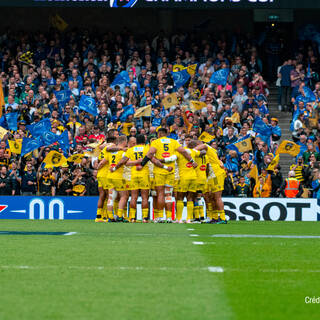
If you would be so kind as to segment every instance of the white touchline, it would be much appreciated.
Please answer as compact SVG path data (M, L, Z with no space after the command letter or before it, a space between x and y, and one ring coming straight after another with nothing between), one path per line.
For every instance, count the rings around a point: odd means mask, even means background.
M225 270L221 267L217 267L212 266L208 267L208 271L210 272L217 273L223 273L224 271Z
M191 229L186 229L189 231L194 231L196 229L189 228Z
M64 236L69 236L77 234L77 232L67 232L69 233L65 233Z
M216 234L211 236L211 237L218 238L273 238L292 239L320 239L320 236L316 236L300 235L302 236L296 235L264 235L246 234Z
M204 245L204 242L193 242L194 245Z
M199 235L197 234L190 234L190 237L199 237Z

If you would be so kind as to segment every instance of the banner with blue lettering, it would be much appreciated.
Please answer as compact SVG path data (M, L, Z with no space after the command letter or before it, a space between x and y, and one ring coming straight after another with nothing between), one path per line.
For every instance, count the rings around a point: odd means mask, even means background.
M95 219L98 197L62 197L12 196L0 196L0 219L18 219L45 220L93 220ZM263 221L320 221L320 212L317 199L298 199L276 198L224 198L226 214L228 220ZM137 219L141 219L142 214L141 209L141 200L139 197L137 208ZM152 198L149 198L149 213L151 220L153 215ZM187 218L187 211L185 206L183 213L183 219Z

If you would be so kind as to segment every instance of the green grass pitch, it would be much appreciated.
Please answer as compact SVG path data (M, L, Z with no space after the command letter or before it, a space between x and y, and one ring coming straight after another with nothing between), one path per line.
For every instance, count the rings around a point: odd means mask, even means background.
M320 297L320 239L288 238L220 238L211 236L219 234L302 235L319 235L319 223L297 222L232 222L227 225L128 224L96 224L90 221L38 221L0 220L0 231L53 232L78 232L72 235L17 235L0 234L0 320L27 319L68 319L108 319L112 320L173 319L194 320L219 319L268 319L272 320L291 319L320 319L320 304L305 304L305 297Z

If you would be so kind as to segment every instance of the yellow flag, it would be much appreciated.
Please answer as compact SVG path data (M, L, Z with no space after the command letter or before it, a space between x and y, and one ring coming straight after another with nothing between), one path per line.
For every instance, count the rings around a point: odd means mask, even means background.
M168 109L173 106L178 104L179 103L177 97L176 93L171 93L171 94L167 96L163 99L162 100L163 106L164 104L165 109Z
M192 64L194 65L191 65L187 67L187 72L191 75L189 76L193 76L196 72L197 64Z
M3 138L8 132L9 131L0 126L0 138L3 139Z
M52 26L59 30L60 31L65 31L63 30L67 29L68 25L66 22L60 15L57 14L52 17L51 18L51 22Z
M283 140L285 141L282 141L278 148L276 152L276 154L288 154L294 157L296 157L300 152L300 146L293 142L287 140Z
M208 106L207 105L205 102L191 100L190 103L190 107L195 110L200 110Z
M8 140L9 148L11 152L17 154L21 154L22 143L22 139L19 139L15 140Z
M2 115L2 108L5 106L4 95L2 84L2 80L0 78L0 118Z
M73 162L79 164L80 164L84 156L83 154L75 154L71 156L66 160L69 162Z
M67 161L67 159L60 153L56 151L50 151L47 155L43 161L45 163L50 167L59 167L66 163Z
M231 117L232 122L238 124L236 123L240 123L240 114L237 112L235 112Z
M267 170L274 171L275 168L279 163L280 158L279 153L278 156L277 154L267 168Z
M151 105L147 105L147 106L137 109L137 110L134 115L134 118L143 117L150 117L151 115L151 107L152 107Z
M204 132L200 135L199 140L204 142L206 143L212 141L215 137L206 132Z
M247 139L241 141L237 143L235 143L235 145L241 153L249 151L253 149L252 147L251 138L247 138Z
M254 165L254 166L249 173L250 177L254 178L254 179L257 185L258 183L258 172L257 165Z
M180 64L175 64L173 67L173 71L175 72L180 71L186 68L182 65Z

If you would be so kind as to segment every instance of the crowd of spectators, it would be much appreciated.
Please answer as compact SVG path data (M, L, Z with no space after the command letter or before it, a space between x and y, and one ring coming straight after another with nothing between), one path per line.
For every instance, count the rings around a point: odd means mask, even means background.
M279 164L273 171L267 169L273 159L281 134L280 128L267 139L253 131L254 121L259 118L272 129L278 127L278 120L270 115L268 105L269 87L263 76L267 68L259 57L259 50L254 39L238 34L221 34L217 37L209 34L190 34L181 32L169 35L161 31L152 38L139 38L127 32L98 34L87 31L62 33L53 30L47 33L15 33L8 31L0 35L0 62L1 78L5 101L2 114L18 112L18 129L5 135L0 143L0 195L9 195L92 195L98 195L96 178L98 161L96 157L85 156L79 164L69 163L60 168L44 166L42 160L52 150L61 151L57 143L45 146L24 157L13 153L6 140L18 140L31 136L26 126L50 117L53 132L58 135L68 129L70 146L69 155L82 154L89 150L88 145L105 139L110 130L120 135L135 136L143 133L148 141L156 136L157 128L166 127L170 132L170 137L178 140L183 146L186 135L197 138L205 131L213 137L210 144L216 148L227 172L224 196L280 197L284 182ZM299 161L293 170L299 171L301 166L308 165L308 171L319 157L320 135L312 133L319 127L310 129L311 121L306 125L306 117L299 116L301 128L295 123L294 138L305 144L308 151L303 154L303 165ZM299 79L287 81L288 67L292 65L289 74L301 72L300 60L305 57L298 55L299 59L286 61L281 70L281 103L286 111L294 105L289 88L293 83L300 88L301 84ZM182 87L176 87L171 73L197 63L196 71ZM131 105L136 109L152 104L152 116L136 118L132 115L121 121L125 106ZM94 116L80 109L79 102L82 95L91 96L96 102L98 115ZM225 67L230 70L226 86L214 84L210 80L213 73ZM253 149L240 153L225 147L249 136ZM121 71L127 71L131 83L124 88L112 85L113 80ZM163 108L162 99L172 92L177 92L178 104L168 109ZM56 93L67 88L71 93L69 101L63 106L57 99ZM207 105L200 110L190 108L190 100L199 100ZM317 61L308 51L312 73L316 71ZM320 93L320 84L311 79L311 84L316 94ZM258 171L256 182L250 173L256 164Z

